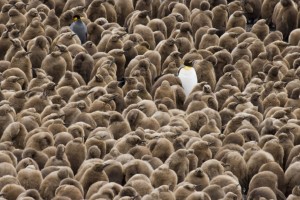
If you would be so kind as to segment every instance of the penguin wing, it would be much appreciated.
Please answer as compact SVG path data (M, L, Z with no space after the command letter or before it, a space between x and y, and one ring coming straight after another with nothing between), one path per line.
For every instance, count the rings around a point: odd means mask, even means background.
M180 66L178 69L176 76L178 76L181 70L182 69L186 66Z
M73 31L75 24L75 22L74 22L70 25L70 29Z

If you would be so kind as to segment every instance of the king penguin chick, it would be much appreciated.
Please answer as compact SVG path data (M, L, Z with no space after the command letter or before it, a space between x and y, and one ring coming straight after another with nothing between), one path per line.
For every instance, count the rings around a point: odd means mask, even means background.
M30 59L27 55L31 53L31 52L22 51L18 51L12 58L10 66L10 68L18 68L22 70L25 74L27 78L28 81L31 81L32 77L32 65Z
M120 138L121 138L127 134L131 131L130 127L127 121L125 120L124 119L121 114L117 113L115 113L110 116L108 129L113 136L116 140Z
M170 83L166 80L164 80L161 84L161 86L156 89L154 97L154 100L163 99L165 97L167 97L171 99L174 103L176 102L176 98L175 93L172 89Z
M170 155L169 157L165 162L165 164L169 165L169 168L173 170L174 170L177 175L178 179L178 183L182 182L188 173L189 163L187 156L189 153L189 151L185 149L180 149Z
M15 76L9 76L9 77L2 81L1 84L1 90L11 90L18 91L22 90L22 88L20 84L17 82L21 79L23 79L23 78Z
M61 53L62 52L57 51L53 51L45 57L41 64L41 68L49 75L53 78L53 82L57 84L59 81L64 75L66 71L67 64L65 60L62 58Z
M108 181L108 178L105 172L104 173L104 168L108 166L110 164L106 163L95 163L94 165L85 171L83 176L81 178L79 182L80 182L83 187L84 191L85 195L86 194L90 186L94 183L98 181Z
M195 70L192 65L193 65L191 60L187 59L184 63L184 67L181 67L178 71L178 76L180 79L185 93L186 97L189 96L189 95L193 88L197 83L198 82L197 77L196 71Z
M127 107L133 104L136 104L140 102L141 101L143 100L138 96L139 90L131 90L131 92L130 90L124 98L126 108Z
M87 38L87 28L85 24L81 21L80 16L76 15L73 18L74 22L72 23L70 27L73 32L77 34L80 39L82 45L83 44L86 42Z
M17 113L21 112L24 105L27 100L26 97L27 92L23 90L19 91L15 93L11 96L10 96L8 100L12 107L15 109L16 113Z
M25 168L20 170L18 173L17 177L21 185L26 189L34 189L38 190L40 185L41 185L42 181L42 175L40 171L33 165L30 165Z
M46 162L45 167L52 166L66 166L70 167L71 166L65 153L65 148L63 144L59 144L57 147L56 151L55 156L53 156Z

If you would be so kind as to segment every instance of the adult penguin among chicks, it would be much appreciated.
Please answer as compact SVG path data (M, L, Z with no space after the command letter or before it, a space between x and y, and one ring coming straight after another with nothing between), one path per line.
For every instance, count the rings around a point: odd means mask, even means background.
M193 88L197 83L198 82L197 77L197 75L195 70L193 67L193 61L189 59L186 59L183 64L183 66L179 68L178 72L178 76L182 83L182 84L186 97L190 94Z
M71 30L78 35L79 39L80 37L81 44L84 44L86 42L87 38L87 27L83 21L82 23L81 17L79 15L75 15L73 18L73 22L70 26Z

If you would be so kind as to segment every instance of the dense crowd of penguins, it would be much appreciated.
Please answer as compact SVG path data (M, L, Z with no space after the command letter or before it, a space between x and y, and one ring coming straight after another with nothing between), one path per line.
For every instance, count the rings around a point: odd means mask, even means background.
M0 200L77 200L81 199L102 200L290 200L300 200L300 45L300 13L298 0L94 0L0 0L0 70L1 74L0 107ZM183 63L190 63L196 71L198 83L187 97L177 73ZM82 41L70 28L75 15L86 25L86 41Z

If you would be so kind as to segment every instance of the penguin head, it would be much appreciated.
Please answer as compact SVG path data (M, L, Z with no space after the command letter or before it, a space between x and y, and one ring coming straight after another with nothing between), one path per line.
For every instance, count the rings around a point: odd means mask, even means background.
M192 67L193 65L194 60L190 59L185 59L183 64L186 66Z
M74 15L73 18L74 23L75 22L79 20L80 20L80 16L78 15Z

